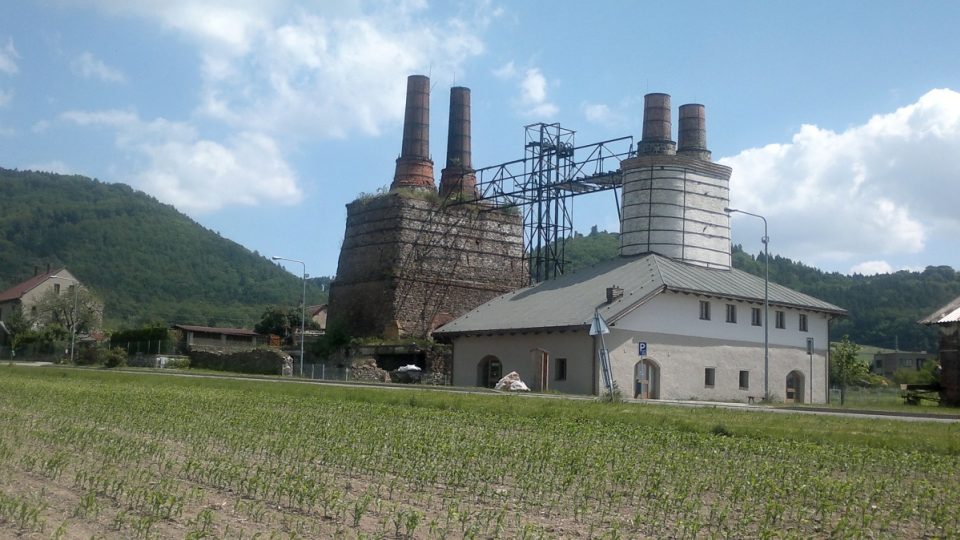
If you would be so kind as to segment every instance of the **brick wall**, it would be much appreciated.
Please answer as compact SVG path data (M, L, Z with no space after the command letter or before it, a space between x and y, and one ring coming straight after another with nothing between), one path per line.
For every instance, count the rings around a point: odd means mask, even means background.
M456 317L497 296L523 286L526 274L522 256L522 226L520 214L499 211L482 211L471 205L438 207L436 203L391 192L384 196L355 201L347 205L347 219L336 279L330 286L329 319L344 325L350 334L356 336L390 336L394 331L406 336L425 337L439 324Z

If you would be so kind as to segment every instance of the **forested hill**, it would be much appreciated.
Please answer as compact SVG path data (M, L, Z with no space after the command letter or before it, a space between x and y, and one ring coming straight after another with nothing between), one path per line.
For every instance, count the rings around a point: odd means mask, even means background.
M934 329L919 325L915 322L960 295L960 274L948 266L930 266L920 272L900 271L895 273L871 276L847 275L825 272L779 256L770 256L770 280L829 302L849 310L849 317L834 321L831 330L834 340L847 333L857 343L893 349L897 346L902 350L936 350L937 335ZM570 272L616 256L619 242L617 233L600 232L594 228L589 235L578 235L568 240L565 249L567 264L564 271ZM754 257L735 245L733 249L733 266L762 277L764 268L762 253Z
M0 291L34 275L34 268L65 266L105 301L105 323L110 328L154 322L240 327L252 327L268 305L296 307L301 295L301 280L261 255L206 229L172 207L126 185L106 183L84 177L0 169ZM315 283L308 283L307 304L326 302L325 295Z

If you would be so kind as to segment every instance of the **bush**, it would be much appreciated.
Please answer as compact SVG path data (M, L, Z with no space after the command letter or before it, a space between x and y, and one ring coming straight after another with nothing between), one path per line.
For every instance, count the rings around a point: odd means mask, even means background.
M119 367L123 367L127 365L127 355L125 350L120 347L114 347L114 348L104 351L102 357L104 367L110 368Z
M164 365L165 368L172 369L188 369L190 366L190 359L187 357L180 358L174 358L168 359Z

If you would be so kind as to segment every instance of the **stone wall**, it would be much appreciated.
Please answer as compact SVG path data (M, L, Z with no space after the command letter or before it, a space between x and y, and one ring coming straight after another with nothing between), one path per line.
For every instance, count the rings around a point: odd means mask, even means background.
M329 316L333 324L341 324L352 336L426 337L438 326L501 294L517 289L525 284L521 215L502 211L483 211L476 205L441 206L437 203L394 192L383 196L358 200L347 205L347 219L336 279L330 286Z
M191 367L195 368L242 373L278 375L289 375L292 371L293 360L290 356L276 349L262 348L244 350L232 349L222 349L210 347L192 347L189 353Z

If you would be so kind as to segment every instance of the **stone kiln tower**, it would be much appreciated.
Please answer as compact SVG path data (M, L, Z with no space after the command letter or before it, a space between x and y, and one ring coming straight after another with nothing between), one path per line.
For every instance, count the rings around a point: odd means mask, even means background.
M330 288L329 317L333 324L341 324L352 336L427 337L435 328L489 300L527 284L523 261L522 224L519 213L497 211L478 205L448 205L449 197L471 199L477 191L471 160L470 119L470 89L452 87L447 158L438 193L435 185L429 147L429 78L415 74L408 79L402 148L389 193L380 196L362 197L348 204L346 226L336 277Z
M620 256L632 256L652 252L695 265L724 269L731 269L729 216L723 211L729 204L729 179L733 169L712 162L710 152L706 146L705 108L699 104L682 105L679 110L679 145L672 140L671 106L669 94L652 93L645 96L642 139L638 144L637 156L622 161L623 187Z

